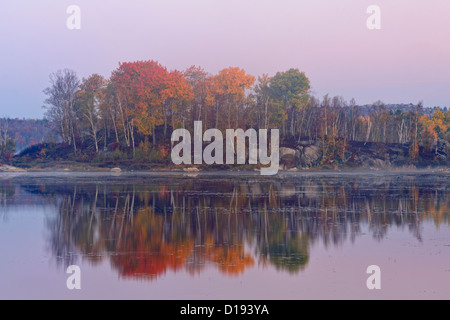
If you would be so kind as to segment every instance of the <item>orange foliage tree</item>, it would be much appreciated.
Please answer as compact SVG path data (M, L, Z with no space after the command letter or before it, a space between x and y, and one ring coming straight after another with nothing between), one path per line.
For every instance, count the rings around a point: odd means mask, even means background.
M232 118L234 115L235 128L239 128L239 116L244 106L245 94L245 90L250 89L256 80L252 75L248 75L244 70L237 67L230 67L219 71L219 74L214 77L214 85L216 100L215 107L215 128L232 128ZM225 121L218 122L223 119Z

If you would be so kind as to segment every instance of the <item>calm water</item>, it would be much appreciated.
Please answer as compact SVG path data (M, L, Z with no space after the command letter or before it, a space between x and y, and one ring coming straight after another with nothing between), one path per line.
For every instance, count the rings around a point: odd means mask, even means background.
M443 173L373 173L321 174L287 173L274 177L263 177L252 173L226 174L212 173L196 175L170 174L74 174L56 173L0 175L0 299L76 299L80 298L111 299L119 298L148 299L337 299L347 298L368 299L450 299L450 175ZM370 290L366 287L367 267L375 264L381 268L381 290ZM66 267L77 264L81 269L81 290L68 290Z

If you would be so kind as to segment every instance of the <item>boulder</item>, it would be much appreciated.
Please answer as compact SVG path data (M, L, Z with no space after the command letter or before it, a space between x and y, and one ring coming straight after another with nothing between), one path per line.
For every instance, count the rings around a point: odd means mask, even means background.
M286 170L297 166L300 158L300 152L296 149L289 148L285 147L281 147L279 148L280 156L280 167L282 170Z
M1 165L0 166L0 172L26 172L26 170L12 166L7 165L3 164Z
M300 159L299 164L303 167L311 167L316 166L321 163L319 162L322 160L322 156L323 156L322 150L319 144L303 147L300 147Z
M299 166L308 168L313 167L319 165L321 161L323 156L321 146L320 148L320 143L315 143L317 144L307 146L303 146L299 145L297 149L284 147L280 147L280 168L283 170L288 170L299 167Z

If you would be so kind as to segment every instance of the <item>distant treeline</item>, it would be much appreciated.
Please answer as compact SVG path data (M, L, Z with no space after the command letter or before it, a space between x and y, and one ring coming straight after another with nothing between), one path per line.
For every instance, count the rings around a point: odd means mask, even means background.
M29 147L43 142L56 141L58 140L58 135L51 132L51 129L47 120L37 119L30 119L6 118L0 118L0 159L7 160L11 158L15 153L19 153L23 150Z

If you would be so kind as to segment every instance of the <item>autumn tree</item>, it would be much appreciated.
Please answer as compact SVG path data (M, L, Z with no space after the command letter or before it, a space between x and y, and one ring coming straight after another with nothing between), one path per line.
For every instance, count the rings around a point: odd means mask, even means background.
M242 115L246 96L246 90L251 89L256 79L252 75L248 75L244 70L237 67L230 67L220 71L214 78L215 100L215 128L232 128L232 122L234 122L234 127L238 129L240 122L240 115ZM219 119L222 120L219 124Z
M166 136L168 123L170 122L173 130L178 126L184 126L189 117L188 106L193 97L192 87L186 80L183 74L176 70L169 73L165 76L164 86L161 93L162 99L164 119L164 136Z
M183 75L179 71L168 72L166 68L162 66L156 61L138 61L136 62L128 62L120 64L119 68L113 72L111 80L114 84L116 95L120 108L124 108L126 116L131 116L131 120L127 121L130 127L128 130L133 141L132 145L134 146L134 136L132 128L136 125L137 131L145 136L152 136L154 145L156 142L156 137L155 130L157 126L164 125L164 132L166 133L168 122L174 126L178 123L182 122L185 117L183 106L192 98L192 94L190 86L186 82Z
M437 154L438 139L444 139L445 135L448 131L450 127L450 122L448 122L448 112L446 113L442 112L440 108L436 108L432 116L424 115L420 117L419 122L420 126L422 129L421 135L422 139L422 143L429 153L434 147L434 153Z
M213 77L200 67L192 66L183 72L186 80L192 88L193 97L190 101L188 112L191 123L195 121L202 121L204 131L213 126L212 120L211 109L214 105L215 95ZM192 125L187 127L192 129Z
M99 152L98 141L98 134L100 122L99 106L103 98L106 81L103 77L97 74L94 74L86 79L83 79L78 92L75 105L76 109L76 113L81 124L85 124L88 134L93 139L96 152Z
M360 117L360 109L356 106L356 102L355 99L351 99L349 103L348 110L348 114L347 112L348 118L347 118L349 130L348 131L348 139L351 141L355 141L357 136L358 126L359 122L358 118Z
M50 122L53 127L60 135L63 141L73 146L75 151L77 150L76 138L78 134L77 129L76 116L74 106L76 95L80 83L75 71L67 69L60 70L50 75L50 87L45 88L44 92L47 96L46 102L46 111L45 116Z
M132 141L131 137L133 132L131 129L133 129L131 112L126 108L127 104L126 91L121 82L116 78L112 76L106 85L103 91L103 98L100 104L99 109L104 125L105 131L109 127L113 130L116 142L128 147L131 147ZM107 136L109 131L106 131L105 137Z
M145 136L153 136L153 142L156 144L155 127L164 123L164 115L162 105L163 100L162 95L162 91L164 87L164 82L168 71L157 62L153 61L139 61L131 62L121 63L118 69L113 72L111 79L115 86L117 102L121 111L125 128L126 136L132 138L127 140L127 144L131 143L134 153L135 145L134 127Z
M417 161L419 157L419 136L420 132L419 131L419 126L420 116L423 112L423 105L421 101L414 106L413 112L410 112L410 120L411 126L410 124L409 139L410 142L409 153L410 160Z
M120 126L120 117L116 101L116 95L111 81L105 79L105 83L102 92L102 98L100 101L98 108L98 113L101 120L102 124L104 143L105 149L107 144L107 139L111 139L111 135L114 135L114 139L116 143L120 143L121 139L119 138Z

